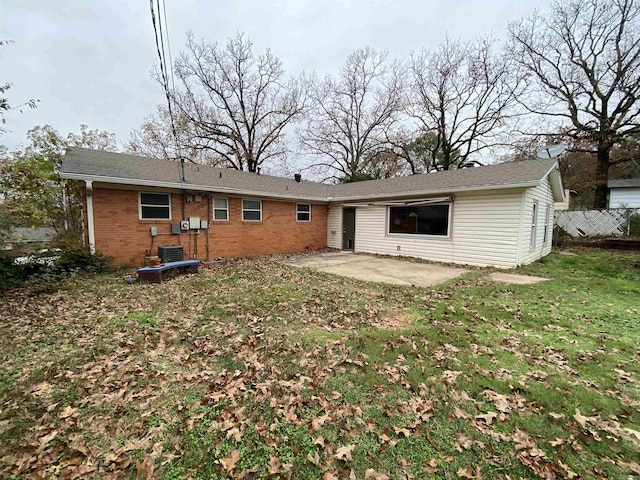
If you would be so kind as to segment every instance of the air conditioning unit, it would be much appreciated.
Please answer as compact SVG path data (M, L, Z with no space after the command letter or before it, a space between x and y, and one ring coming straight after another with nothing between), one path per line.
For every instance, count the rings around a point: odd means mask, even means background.
M184 251L182 246L177 245L173 246L158 246L158 255L162 263L180 261L184 260Z

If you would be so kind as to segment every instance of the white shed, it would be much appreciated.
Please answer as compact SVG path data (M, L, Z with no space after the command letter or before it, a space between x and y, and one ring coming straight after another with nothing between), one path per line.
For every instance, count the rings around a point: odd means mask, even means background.
M609 208L640 208L640 179L621 179L617 180L608 180L609 196Z
M377 254L412 256L440 262L509 268L529 263L550 253L553 224L554 202L564 201L564 192L557 162L553 159L511 163L340 185L332 188L333 197L329 203L327 245L331 247Z

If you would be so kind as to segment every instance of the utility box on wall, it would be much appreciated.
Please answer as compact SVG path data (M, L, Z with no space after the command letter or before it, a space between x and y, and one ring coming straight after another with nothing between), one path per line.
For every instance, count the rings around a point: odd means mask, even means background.
M200 217L189 217L189 229L200 229Z

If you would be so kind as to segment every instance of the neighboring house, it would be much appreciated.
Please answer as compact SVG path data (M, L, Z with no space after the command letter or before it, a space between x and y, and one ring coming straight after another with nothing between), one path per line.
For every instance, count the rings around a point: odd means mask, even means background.
M346 184L330 185L205 166L166 161L100 151L72 148L65 154L60 177L83 182L88 241L92 248L115 258L116 263L142 264L145 254L153 254L160 245L183 245L187 258L212 259L218 257L237 257L276 253L290 253L326 247L381 254L412 256L434 261L485 266L513 267L531 262L551 252L554 202L564 200L561 178L556 160L537 160Z
M12 230L7 242L1 245L1 249L8 251L12 254L17 254L47 246L54 238L57 234L56 230L52 227L37 227L33 228L27 227L17 227Z
M609 180L608 182L609 194L609 208L640 208L640 178L629 179Z
M570 210L574 208L575 197L579 194L574 190L568 189L564 189L564 200L559 202L554 202L554 211L565 210Z

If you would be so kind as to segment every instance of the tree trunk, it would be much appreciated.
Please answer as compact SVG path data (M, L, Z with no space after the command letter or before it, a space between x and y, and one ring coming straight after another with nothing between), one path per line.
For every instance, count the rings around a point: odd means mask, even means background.
M607 199L608 187L607 187L609 167L610 167L610 151L611 147L603 146L599 146L597 153L597 162L595 183L594 192L594 209L604 209L608 208Z

